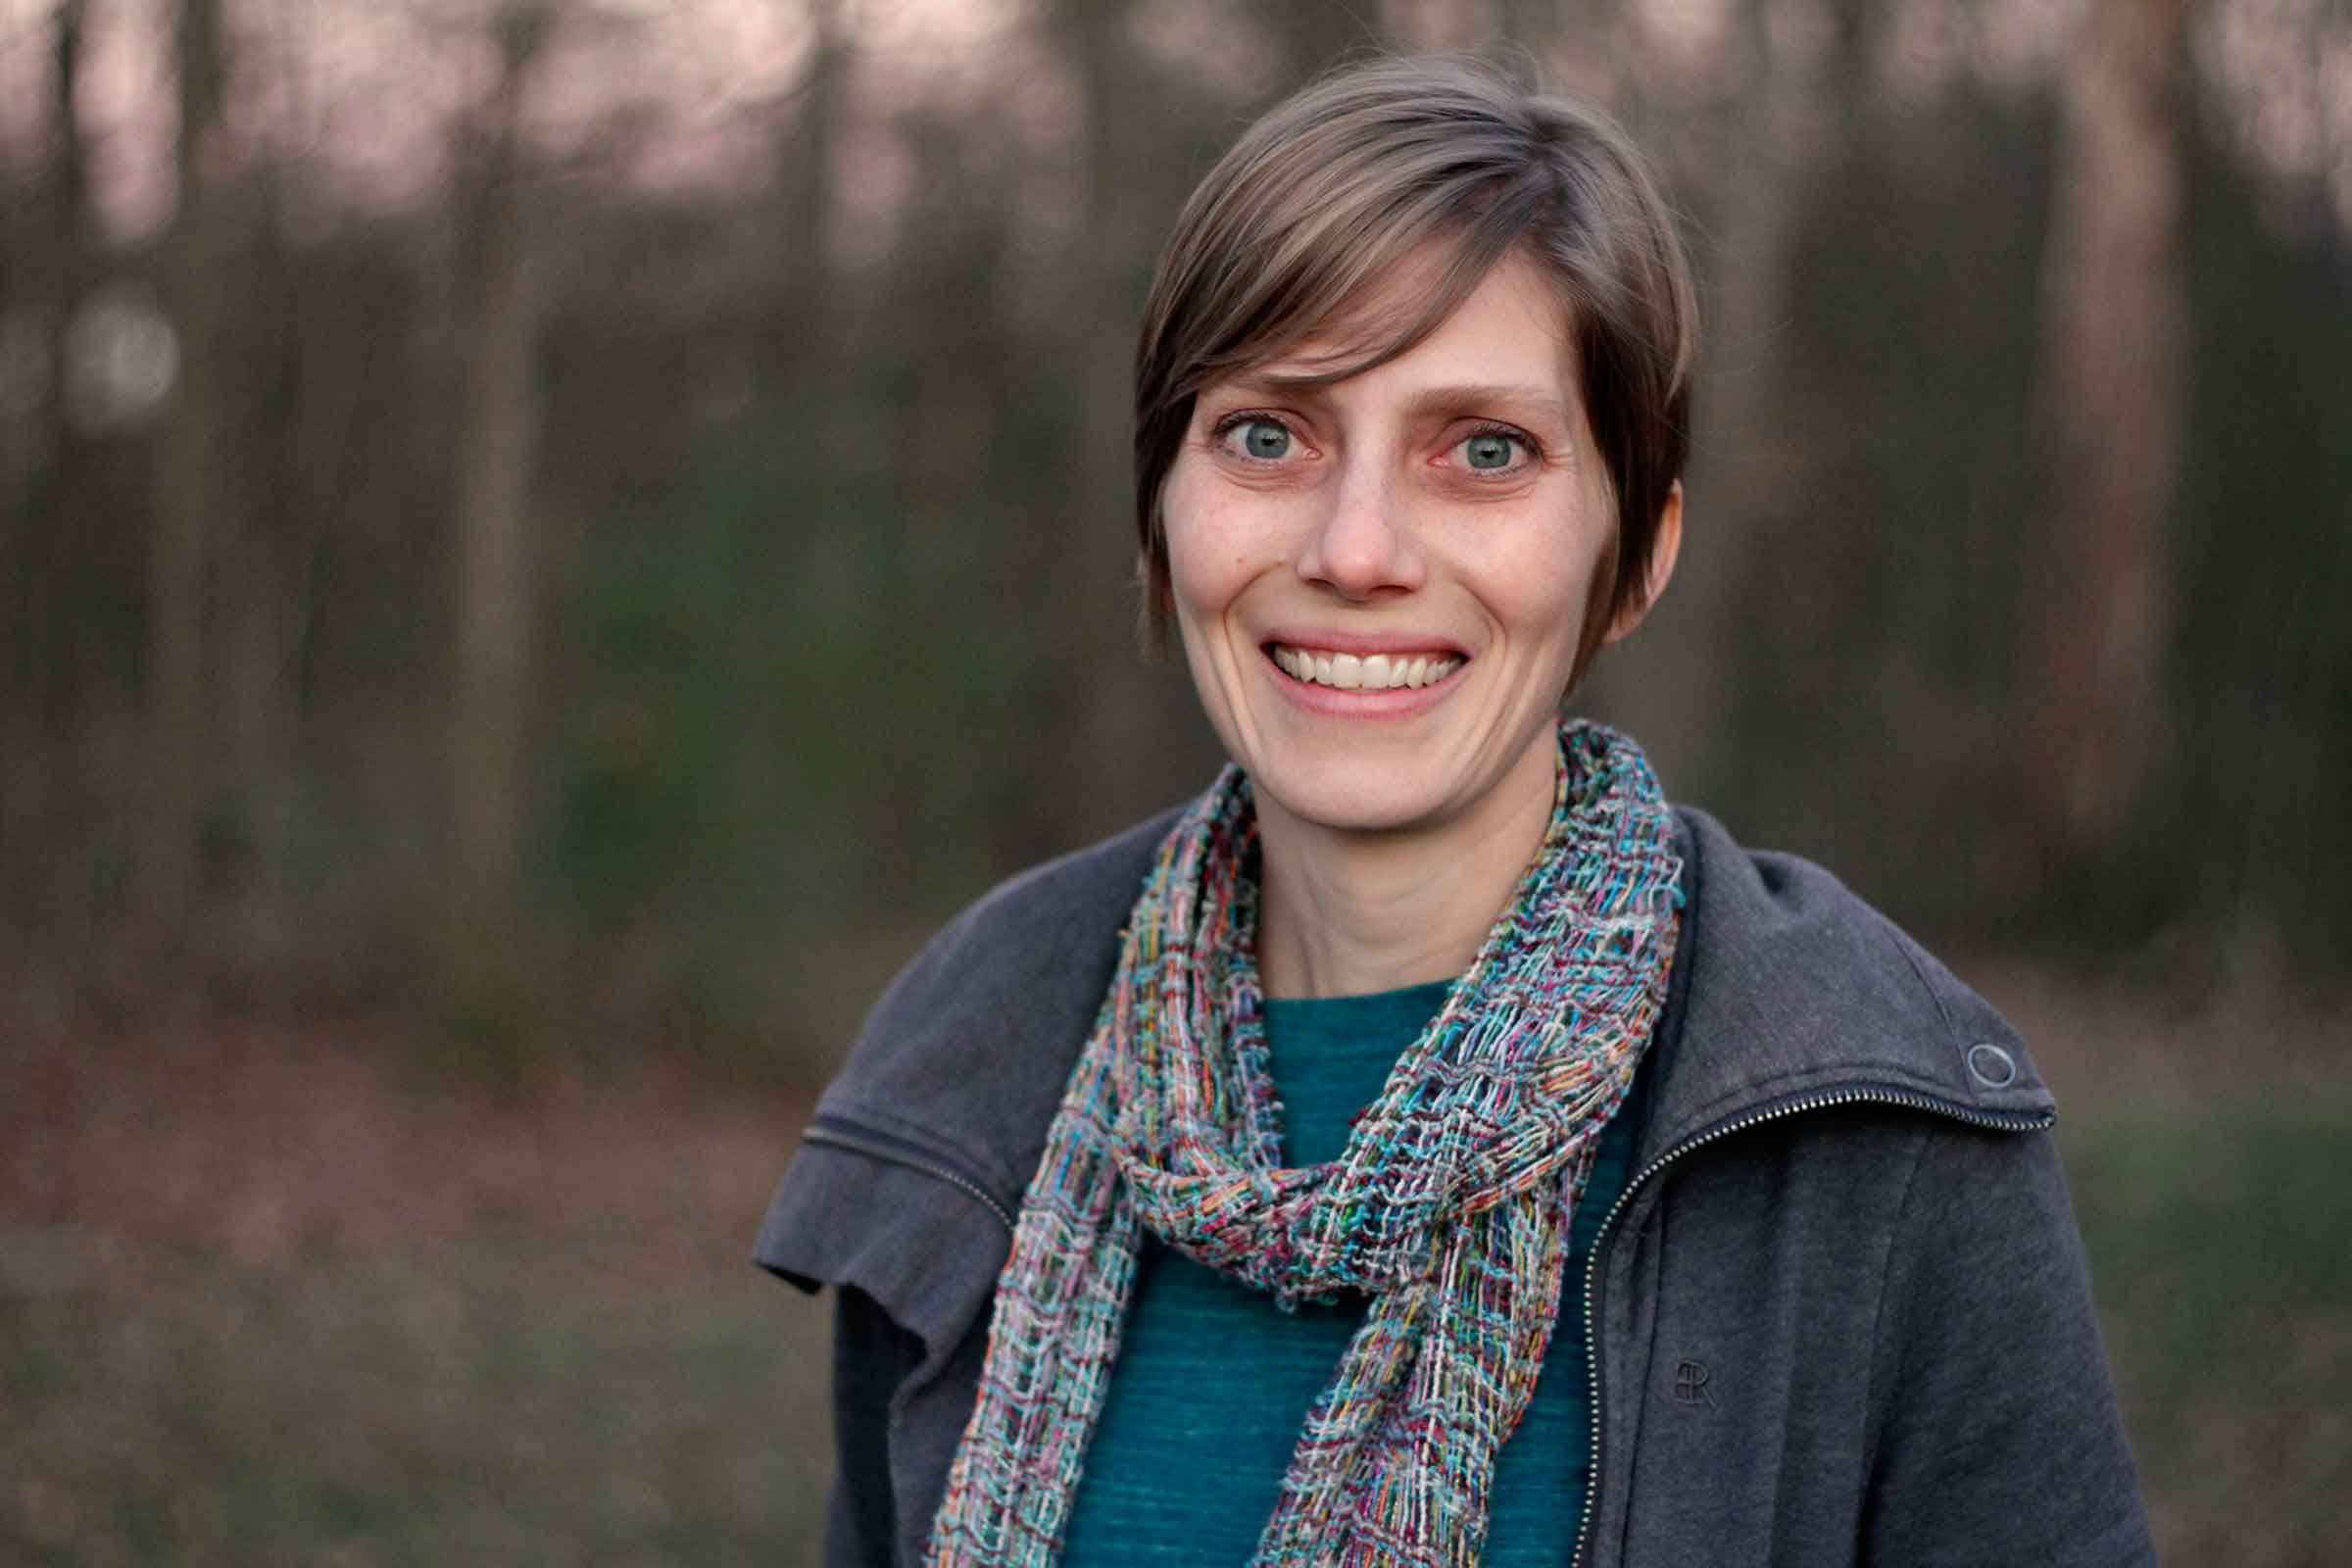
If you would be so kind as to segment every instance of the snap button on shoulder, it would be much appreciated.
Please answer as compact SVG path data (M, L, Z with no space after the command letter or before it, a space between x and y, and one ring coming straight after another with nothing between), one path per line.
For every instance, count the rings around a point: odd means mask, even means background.
M2016 1080L2018 1069L2014 1058L2005 1049L1989 1042L1980 1042L1970 1047L1966 1054L1966 1063L1972 1075L1984 1086L1997 1089L2007 1087Z

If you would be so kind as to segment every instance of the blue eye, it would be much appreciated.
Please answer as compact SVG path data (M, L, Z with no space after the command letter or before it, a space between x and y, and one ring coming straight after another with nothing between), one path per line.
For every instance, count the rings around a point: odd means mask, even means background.
M1242 451L1250 458L1265 461L1276 461L1288 456L1293 440L1291 432L1279 423L1264 418L1250 418L1229 428L1228 435L1239 434Z
M1513 460L1513 448L1518 444L1513 437L1497 432L1489 431L1471 435L1460 446L1467 466L1473 469L1491 471L1508 467Z

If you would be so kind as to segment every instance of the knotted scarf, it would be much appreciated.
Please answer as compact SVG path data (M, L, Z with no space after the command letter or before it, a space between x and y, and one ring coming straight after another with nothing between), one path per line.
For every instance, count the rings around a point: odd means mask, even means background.
M1551 821L1509 905L1333 1162L1285 1168L1255 964L1257 832L1249 779L1231 765L1171 830L1129 918L1115 973L1051 1129L1000 1279L976 1404L952 1465L928 1550L931 1565L1053 1565L1110 1373L1145 1233L1291 1305L1361 1291L1370 1304L1328 1388L1310 1409L1253 1561L1262 1567L1476 1564L1484 1544L1494 1457L1528 1406L1558 1312L1573 1208L1664 1004L1680 901L1672 817L1642 752L1616 732L1582 722L1562 725Z

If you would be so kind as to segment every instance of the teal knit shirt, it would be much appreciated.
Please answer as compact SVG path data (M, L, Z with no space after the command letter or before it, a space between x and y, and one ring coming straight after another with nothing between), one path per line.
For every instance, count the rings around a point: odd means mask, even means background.
M1061 1561L1072 1568L1117 1565L1242 1565L1253 1553L1311 1403L1330 1382L1366 1306L1360 1296L1285 1314L1267 1298L1151 1241L1146 1247L1102 1413L1085 1457ZM1604 1136L1571 1229L1571 1251L1560 1318L1527 1415L1498 1457L1484 1562L1491 1568L1566 1564L1571 1554L1589 1481L1589 1396L1582 1292L1592 1237L1625 1184L1643 1076ZM1267 1002L1265 1021L1274 1081L1284 1107L1285 1156L1294 1165L1330 1160L1344 1150L1350 1118L1377 1096L1397 1058L1444 1003L1447 981L1372 995Z

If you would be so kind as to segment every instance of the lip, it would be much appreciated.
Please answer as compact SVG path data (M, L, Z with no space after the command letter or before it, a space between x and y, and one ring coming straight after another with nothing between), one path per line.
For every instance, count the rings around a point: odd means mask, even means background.
M1469 651L1451 638L1403 633L1365 633L1295 626L1274 626L1257 640L1262 651L1276 645L1356 655L1442 654L1468 662Z
M1445 701L1455 689L1472 661L1453 641L1397 636L1298 632L1273 634L1258 645L1263 668L1285 699L1307 712L1330 716L1362 719L1399 720L1413 718ZM1278 645L1358 655L1444 653L1462 662L1443 681L1428 686L1347 690L1299 680L1279 667L1271 652Z

